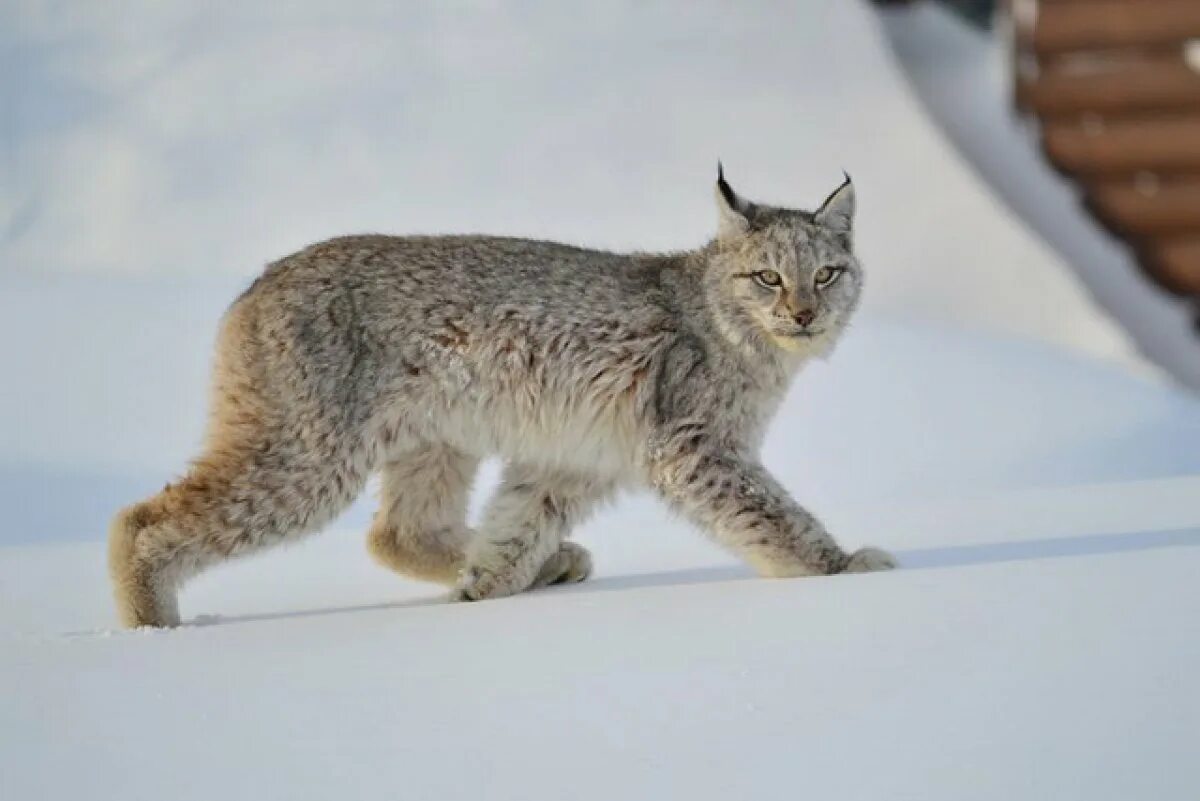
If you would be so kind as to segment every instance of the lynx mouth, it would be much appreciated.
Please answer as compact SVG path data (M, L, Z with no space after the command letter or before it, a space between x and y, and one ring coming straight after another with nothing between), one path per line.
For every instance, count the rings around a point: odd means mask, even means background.
M814 338L824 333L824 329L818 330L792 330L777 332L777 336L788 338L805 339L809 339Z
M809 346L809 342L814 340L823 333L825 329L815 330L798 330L792 329L784 331L777 331L773 333L773 339L777 346L786 351L794 353L801 353L808 352L817 345Z

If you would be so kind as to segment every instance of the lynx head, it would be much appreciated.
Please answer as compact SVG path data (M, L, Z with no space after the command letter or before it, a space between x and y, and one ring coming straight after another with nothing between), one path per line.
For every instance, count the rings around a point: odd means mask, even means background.
M705 276L707 301L722 333L737 345L776 348L802 355L822 355L828 352L846 325L859 300L862 283L861 269L852 251L852 223L855 204L854 191L849 176L814 213L756 204L739 197L726 181L719 164L716 192L720 223Z

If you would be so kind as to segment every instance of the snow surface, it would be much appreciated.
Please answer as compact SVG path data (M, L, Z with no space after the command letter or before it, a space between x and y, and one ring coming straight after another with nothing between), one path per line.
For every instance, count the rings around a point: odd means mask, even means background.
M972 504L870 515L872 539L896 547L908 568L891 574L778 581L753 579L681 527L628 504L586 528L580 538L596 550L601 574L587 584L475 605L441 605L429 589L401 581L370 565L357 537L333 535L207 574L182 599L188 614L205 614L180 631L109 634L100 543L4 549L0 578L7 629L0 641L0 761L6 798L248 798L578 799L740 798L935 799L1193 799L1196 785L1191 762L1200 715L1200 641L1195 637L1200 561L1200 480L1196 478L1019 493Z
M135 14L82 6L67 14L30 2L6 9L0 58L23 69L0 188L0 372L0 402L0 799L735 799L1194 799L1191 758L1200 721L1200 582L1200 400L1126 371L1139 360L1058 263L954 158L899 81L864 5L817 0L782 8L695 3L493 6L264 11L253 4L146 4ZM833 358L802 376L773 427L765 461L851 547L870 542L897 551L905 569L884 575L761 581L645 496L627 497L578 532L595 554L598 573L589 583L476 605L444 605L436 588L402 580L370 563L362 542L370 501L358 505L322 536L203 574L181 596L186 627L168 632L114 632L101 536L116 507L154 491L193 455L203 421L208 353L219 314L260 263L328 232L466 229L541 235L618 247L688 247L711 232L710 163L719 153L747 195L820 198L844 163L861 187L860 243L872 278L860 320Z

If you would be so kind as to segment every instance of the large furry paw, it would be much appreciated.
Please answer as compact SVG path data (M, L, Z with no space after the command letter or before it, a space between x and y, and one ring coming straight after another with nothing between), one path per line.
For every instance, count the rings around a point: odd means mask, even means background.
M592 558L587 549L575 543L564 542L556 553L549 557L541 569L532 586L536 588L552 585L582 582L590 576L592 571Z
M474 601L505 597L527 590L557 584L581 582L590 576L592 569L592 560L589 552L580 545L568 542L561 545L559 549L547 559L531 583L512 571L493 571L481 566L470 566L463 571L450 597L451 601Z
M867 547L859 550L852 554L847 564L842 572L849 573L858 573L890 570L897 567L898 563L894 556L883 550L877 548Z
M495 572L482 567L475 566L464 568L450 596L450 601L475 601L499 598L516 594L526 589L526 585L517 581L517 577L509 572Z

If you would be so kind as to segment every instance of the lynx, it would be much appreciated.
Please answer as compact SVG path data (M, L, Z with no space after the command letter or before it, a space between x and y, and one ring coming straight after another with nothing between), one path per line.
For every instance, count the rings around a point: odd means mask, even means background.
M880 549L844 552L816 518L793 500L756 458L768 423L802 364L830 351L856 308L864 278L851 245L855 195L849 177L813 213L753 203L739 197L717 169L718 232L697 250L667 254L616 254L543 241L485 236L348 236L319 243L274 263L229 307L219 327L206 444L185 475L152 498L122 510L111 525L109 563L120 621L128 627L179 624L177 592L183 582L208 566L319 530L357 497L373 472L381 476L381 503L366 540L377 561L403 575L450 586L453 600L494 599L545 585L584 580L592 570L590 553L566 539L572 528L621 489L645 487L767 577L787 577L890 569L896 562ZM505 459L503 478L476 529L465 522L468 496L478 461L491 455Z

